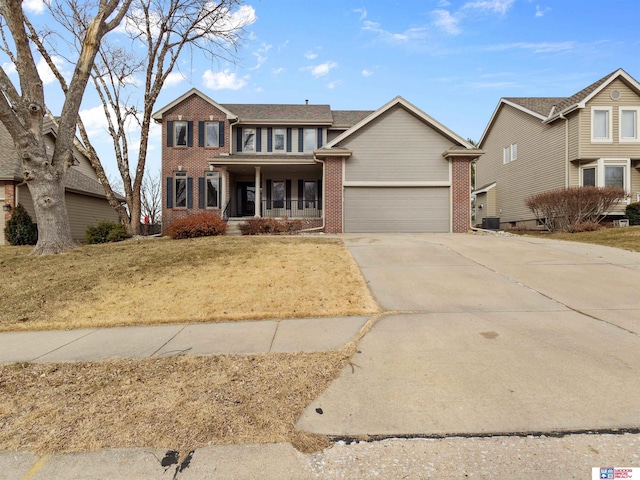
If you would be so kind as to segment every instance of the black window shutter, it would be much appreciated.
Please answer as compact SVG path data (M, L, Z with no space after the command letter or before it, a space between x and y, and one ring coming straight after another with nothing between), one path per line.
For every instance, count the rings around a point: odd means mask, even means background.
M292 130L291 128L287 128L286 133L286 150L287 152L291 152L292 150Z
M298 209L301 210L304 208L303 202L304 198L304 180L299 179L298 182Z
M168 121L167 124L167 146L172 148L173 144L173 121Z
M193 178L188 176L187 181L187 208L191 209L192 207L193 209Z
M242 152L242 135L243 137L242 127L238 127L236 130L237 145L236 148L237 152Z
M274 130L270 127L268 128L267 129L267 152L272 152L272 130Z
M218 183L217 200L217 204L218 208L222 209L222 199L221 195L222 191L222 178L220 174L218 178Z
M318 205L318 209L321 210L322 208L322 181L320 178L317 182L317 189Z
M257 128L256 129L256 152L261 152L262 150L262 135L261 128L259 127Z
M205 122L199 120L198 125L198 146L200 147L204 147L205 145Z
M317 148L321 148L323 144L323 130L322 128L318 128L317 131Z
M192 148L193 144L193 121L188 121L187 124L187 146Z
M205 194L205 178L203 177L199 177L198 180L198 208L201 209L205 208L205 204L204 200Z
M169 210L173 208L173 178L171 177L167 177L166 180L166 206Z
M299 128L298 131L298 152L303 152L304 150L304 130L303 128Z
M267 209L271 209L272 191L272 180L268 179L266 181L266 203L267 203L266 207Z
M220 120L219 125L219 145L220 147L224 147L225 143L225 122Z
M285 182L285 189L286 205L286 209L289 210L291 209L291 203L292 185L292 181L288 178Z

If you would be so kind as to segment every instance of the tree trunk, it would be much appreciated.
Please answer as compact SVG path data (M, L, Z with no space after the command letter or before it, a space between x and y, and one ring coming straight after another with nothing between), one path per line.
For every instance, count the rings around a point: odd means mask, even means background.
M77 247L72 237L65 201L65 188L64 184L65 174L59 171L45 159L40 158L28 163L34 165L24 165L24 174L33 202L38 230L38 241L32 253L38 255L56 254Z
M140 194L134 191L132 194L132 200L129 204L130 208L130 220L128 232L132 235L142 235L141 222L140 223L141 215L141 209Z

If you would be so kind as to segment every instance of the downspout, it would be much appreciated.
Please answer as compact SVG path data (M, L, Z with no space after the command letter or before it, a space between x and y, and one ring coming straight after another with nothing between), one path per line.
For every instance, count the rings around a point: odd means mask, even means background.
M322 163L322 214L321 219L322 217L322 224L320 227L316 227L302 230L299 231L304 232L324 231L325 226L326 204L326 166L324 160L319 159L314 157L314 161Z
M558 118L565 120L565 150L564 154L565 158L565 188L568 188L570 183L569 178L569 148L568 144L569 128L568 119L561 113Z
M14 186L14 203L15 203L14 207L18 207L17 206L19 202L19 187L26 185L27 183L28 182L24 181Z

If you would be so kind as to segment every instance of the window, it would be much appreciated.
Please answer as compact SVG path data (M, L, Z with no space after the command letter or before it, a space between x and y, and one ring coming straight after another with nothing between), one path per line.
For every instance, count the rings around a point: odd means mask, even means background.
M188 125L186 121L174 121L174 130L175 146L187 146L187 127Z
M620 188L625 189L625 166L605 166L604 171L605 178L604 181L604 186L608 187Z
M582 168L582 186L596 186L596 167L590 167L588 168Z
M187 176L186 172L176 172L174 175L174 208L187 208Z
M219 126L220 122L205 122L205 146L210 147L219 147L220 143Z
M612 114L612 107L592 107L591 113L592 115L592 119L591 142L611 142L612 140L611 118Z
M313 151L316 147L316 130L312 128L311 129L307 128L308 129L304 129L304 151Z
M274 131L274 150L277 151L284 151L285 149L285 129L281 129L277 128Z
M640 111L640 107L620 107L620 119L619 117L620 125L620 142L640 142L640 134L638 124L638 112Z
M511 145L511 161L513 161L517 159L517 143L515 143Z
M255 129L251 128L244 128L242 131L242 150L251 152L255 151Z
M316 199L317 193L317 183L314 181L304 181L304 208L315 208Z
M273 208L284 208L285 192L285 181L273 181L272 186L272 194Z
M506 164L510 162L511 160L511 149L509 145L508 147L504 147L503 152L503 163Z
M207 208L217 208L219 205L219 174L216 172L207 172L205 178L206 184L205 188L206 204L205 204Z

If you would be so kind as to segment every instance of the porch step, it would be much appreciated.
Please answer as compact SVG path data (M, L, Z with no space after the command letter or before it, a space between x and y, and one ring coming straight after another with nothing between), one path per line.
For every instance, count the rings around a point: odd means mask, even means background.
M241 231L239 227L239 224L243 222L243 220L237 220L229 219L227 222L227 226L226 235L229 236L240 236L242 235Z

